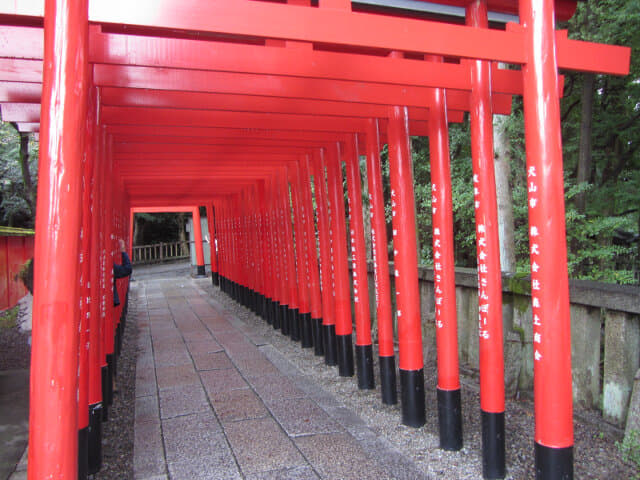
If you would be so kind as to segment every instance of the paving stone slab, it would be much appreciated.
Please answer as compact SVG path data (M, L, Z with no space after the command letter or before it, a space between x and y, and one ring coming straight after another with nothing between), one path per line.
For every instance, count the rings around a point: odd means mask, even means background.
M211 338L207 339L208 340L189 341L188 340L186 344L189 351L192 355L198 354L211 353L219 352L223 350L222 346L217 342Z
M299 370L285 357L274 347L270 345L259 346L259 350L283 373L289 375L299 374Z
M160 405L161 419L170 418L182 415L204 412L210 410L205 393L200 385L188 385L160 391Z
M168 366L161 366L156 369L156 376L159 389L161 390L169 388L173 388L185 385L192 385L201 383L192 364L184 364L186 365Z
M209 396L211 396L221 392L238 389L249 388L247 383L235 369L223 369L221 370L200 371L200 375L203 384Z
M227 450L230 456L229 448L218 421L211 411L198 414L182 416L163 420L162 425L166 456L168 462L178 462L205 456L215 456L219 450Z
M296 387L287 377L278 374L268 375L260 377L251 377L247 380L265 403L270 404L280 398L298 398L306 396L305 392Z
M384 465L385 471L393 473L393 478L397 480L429 480L428 476L416 468L414 463L408 459L394 448L393 448L389 442L374 435L366 438L361 441L362 448L371 456L377 459L380 464Z
M220 456L195 458L189 460L167 464L171 475L171 480L228 480L243 479L234 460L232 454L227 457L225 456L221 458Z
M222 352L191 354L197 370L207 370L230 369L235 367L225 352L221 351Z
M183 338L187 341L203 341L211 338L211 335L209 331L203 328L200 328L187 331L183 331Z
M242 389L223 392L222 391L209 397L217 416L223 423L262 417L266 417L269 413L264 404L256 394L251 389Z
M247 480L318 480L321 478L309 467L297 467L299 468L285 469L281 469L268 472L264 472L248 475L244 478Z
M184 347L182 349L162 350L161 351L155 350L154 353L155 362L157 367L166 366L175 366L179 365L192 364L192 360L187 351Z
M393 476L388 473L377 464L376 459L366 454L360 444L350 435L346 433L332 433L298 437L294 439L295 443L322 478L348 480L392 480Z
M144 478L155 475L160 475L166 473L160 421L155 422L136 423L134 430L134 453L133 464L134 476L137 478Z
M277 469L307 465L305 460L291 441L271 417L242 421L225 424L224 429L230 444L242 471L246 475L266 471L272 471Z
M262 377L266 375L274 375L280 373L278 369L265 357L261 354L256 357L252 356L248 357L234 358L235 365L245 378L258 377Z
M136 397L135 402L135 423L157 422L159 418L159 407L157 395L149 395L151 396Z
M316 404L308 398L289 398L285 399L280 399L270 404L269 408L276 419L285 430L289 436L307 435L321 433L339 432L343 430L329 415Z

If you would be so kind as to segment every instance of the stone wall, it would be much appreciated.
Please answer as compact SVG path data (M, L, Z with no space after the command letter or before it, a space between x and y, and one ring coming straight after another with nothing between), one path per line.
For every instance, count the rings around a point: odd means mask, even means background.
M582 406L601 410L606 420L621 426L625 424L635 375L640 365L640 291L638 287L572 280L570 286L573 384L574 402ZM506 395L514 395L517 391L531 393L533 386L532 317L529 279L504 275L503 280L503 315ZM475 270L458 268L456 272L456 296L460 363L462 368L473 371L478 370L478 341L477 320L478 316L477 275ZM419 266L419 273L425 362L426 368L435 368L436 356L434 313L433 269ZM369 263L369 286L373 329L376 333L373 267ZM392 301L396 297L392 290Z

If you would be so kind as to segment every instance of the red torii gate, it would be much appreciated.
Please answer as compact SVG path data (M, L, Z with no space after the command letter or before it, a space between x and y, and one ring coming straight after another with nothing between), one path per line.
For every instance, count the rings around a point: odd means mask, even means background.
M568 290L565 237L557 68L626 75L630 50L568 39L565 32L554 32L554 17L569 19L576 4L568 0L441 1L466 8L467 25L375 14L348 0L290 0L290 5L256 1L142 0L133 5L124 1L0 0L0 33L6 40L0 49L0 101L4 120L16 121L22 131L40 131L41 151L36 244L32 392L29 478L74 478L83 468L88 405L96 410L109 399L109 381L101 383L93 365L115 362L114 313L107 305L114 237L127 235L126 213L131 206L206 205L215 212L215 230L220 246L218 268L222 288L265 316L274 325L339 366L340 375L354 374L345 224L340 162L347 162L356 316L356 351L359 387L372 388L372 351L363 281L365 259L358 207L359 183L353 163L359 152L366 152L373 227L382 396L385 403L395 403L395 369L379 158L380 141L389 142L403 423L418 426L424 423L424 391L409 134L430 136L434 214L434 243L438 353L438 405L442 448L458 450L462 446L453 273L451 201L448 167L447 121L461 121L463 111L471 111L479 275L483 471L486 478L502 478L505 470L500 281L490 130L491 113L508 113L511 94L524 94L526 131L535 350L536 468L539 479L572 477L572 423ZM520 24L508 23L504 31L487 27L488 10L520 15ZM312 211L311 175L317 207L318 259ZM498 69L496 61L520 65L522 71Z

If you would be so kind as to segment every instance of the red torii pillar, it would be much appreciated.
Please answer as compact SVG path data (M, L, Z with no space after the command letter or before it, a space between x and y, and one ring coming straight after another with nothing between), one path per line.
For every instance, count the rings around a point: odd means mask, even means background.
M192 218L194 233L194 243L196 258L196 274L198 277L202 277L206 276L203 246L202 231L200 214L198 205L192 209Z
M309 281L311 309L312 336L315 355L319 356L324 355L324 346L322 338L322 304L319 273L318 266L317 245L315 233L315 227L310 177L310 161L308 155L304 155L300 163L301 187L302 200L306 217L305 230L307 249L307 267L309 274Z
M491 63L487 61L470 60L472 86L470 116L475 218L476 230L478 283L480 391L482 426L483 477L492 479L505 478L504 376L502 308L502 292L497 205L494 168L493 133L491 94ZM474 0L466 6L467 25L479 28L488 28L487 7L486 0Z
M337 365L337 353L335 317L335 304L332 269L331 240L329 233L329 223L327 186L325 176L325 149L319 149L314 152L314 182L316 198L318 236L319 237L321 282L322 290L323 324L322 332L325 360L326 365Z
M389 123L388 130L394 257L399 349L399 366L401 386L402 422L407 426L419 427L425 424L425 401L421 323L418 282L416 232L412 163L408 132L408 113L406 107L395 106L389 108Z
M327 170L328 204L331 212L330 221L330 229L332 242L334 286L335 316L335 327L337 347L337 361L340 376L352 376L354 372L351 307L346 245L346 233L340 143L335 142L328 150Z
M561 128L554 23L554 5L552 0L520 0L519 5L520 19L525 31L524 47L528 61L523 67L525 136L526 146L533 327L536 479L564 479L573 477L573 428L569 294L567 268Z
M30 420L28 478L32 480L48 478L76 478L78 471L78 404L77 393L79 292L78 287L78 260L82 206L81 175L84 141L77 141L86 128L88 88L88 1L51 0L45 3L44 31L45 35L39 178L36 222L34 288Z
M450 167L449 142L446 103L446 91L442 89L433 89L431 93L432 107L429 112L429 138L432 192L432 211L435 313L438 379L437 392L440 448L447 450L460 450L463 444L462 431L461 398L459 371L454 254L453 212Z
M393 327L388 253L383 191L379 152L380 148L380 141L377 119L370 119L367 124L366 143L367 152L366 156L370 206L372 246L374 262L374 271L376 310L376 315L378 327L378 350L380 369L381 397L384 404L397 404L395 356L393 338Z
M371 335L371 322L369 304L368 275L367 270L362 203L362 195L358 148L358 138L357 134L350 134L345 141L345 155L349 209L351 253L352 257L353 297L355 309L356 339L356 345L355 349L358 385L362 389L373 389L375 385L373 370L373 351Z
M218 261L217 254L217 243L216 223L214 217L214 207L212 203L206 205L208 227L209 229L210 258L212 279L212 283L215 287L219 285Z

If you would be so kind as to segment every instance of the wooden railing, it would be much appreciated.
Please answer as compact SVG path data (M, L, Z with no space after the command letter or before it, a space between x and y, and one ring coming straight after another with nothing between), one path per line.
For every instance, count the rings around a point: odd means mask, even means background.
M134 246L131 261L135 265L158 263L168 262L183 259L189 258L190 254L190 242L186 241L182 242L174 242L149 245Z

